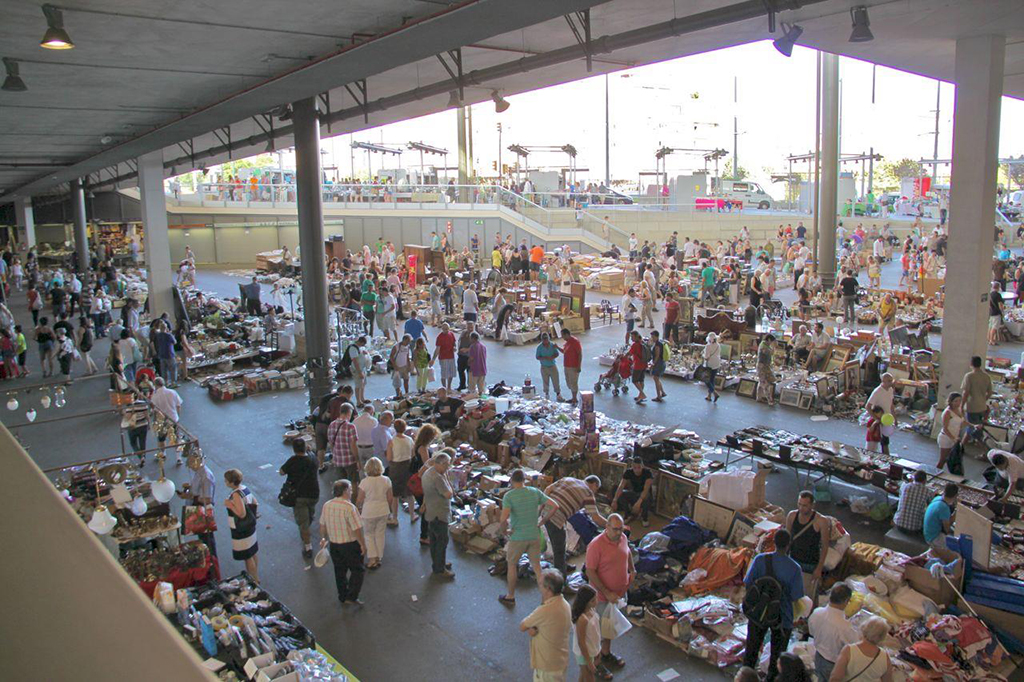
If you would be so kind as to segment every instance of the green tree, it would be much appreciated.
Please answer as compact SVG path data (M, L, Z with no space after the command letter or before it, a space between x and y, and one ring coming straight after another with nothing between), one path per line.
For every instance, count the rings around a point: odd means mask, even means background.
M219 165L223 175L236 175L239 170L245 168L264 168L272 166L277 162L272 154L262 154L255 156L227 162Z
M1010 183L1015 183L1019 189L1024 189L1024 163L1018 164L1011 164L1007 166L1008 184L1008 190L1010 187Z
M724 165L722 172L722 179L735 180L742 180L750 176L745 168L740 165L734 173L733 168L733 164L732 160L727 160Z
M880 175L887 186L890 185L898 187L903 179L921 176L925 174L924 167L917 161L908 158L904 158L899 160L890 162L886 162L882 164Z

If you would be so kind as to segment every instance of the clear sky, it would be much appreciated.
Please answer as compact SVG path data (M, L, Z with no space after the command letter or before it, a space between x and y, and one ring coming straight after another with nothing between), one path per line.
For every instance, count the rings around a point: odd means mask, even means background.
M770 173L787 171L786 155L814 150L815 51L798 46L787 59L765 41L610 74L611 179L636 181L640 171L654 171L654 151L661 145L682 148L726 148L731 160L734 147L734 116L737 120L739 163L774 196L782 196L782 185L769 185ZM473 157L479 175L492 175L491 164L498 158L497 122L502 122L503 163L514 161L507 145L573 145L578 149L577 167L591 169L580 178L604 180L605 76L596 77L509 97L512 107L498 115L489 103L473 106ZM876 68L872 101L872 64L841 58L841 148L844 153L867 152L871 147L888 159L933 157L937 81L883 67ZM449 166L456 164L456 112L447 111L323 141L328 163L336 163L346 176L350 168L349 139L403 145L411 139L450 149ZM1012 121L1024 121L1024 102L1004 97L1001 116L1000 156L1024 154L1024 129ZM941 84L938 158L950 158L954 86ZM679 153L668 157L669 176L704 168L702 156ZM563 153L531 154L530 166L563 166L568 160ZM355 173L366 175L366 153L356 152ZM418 153L402 155L403 166L418 165ZM374 170L380 168L380 155L373 157ZM396 165L390 156L384 167ZM940 166L939 176L949 173Z

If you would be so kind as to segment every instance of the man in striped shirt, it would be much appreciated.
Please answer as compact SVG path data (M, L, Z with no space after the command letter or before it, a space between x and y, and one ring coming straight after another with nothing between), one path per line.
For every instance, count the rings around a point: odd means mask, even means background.
M547 487L544 492L549 499L542 508L541 517L551 541L554 565L563 575L567 575L565 558L566 544L565 524L570 516L583 509L599 527L604 528L608 520L601 515L598 509L595 495L600 488L601 483L599 477L592 475L583 480L569 477L558 480Z
M340 478L355 481L359 481L359 464L356 427L350 421L353 407L347 403L339 407L338 416L328 427L328 448L332 454L334 464L339 470Z
M366 553L366 545L359 511L351 501L352 485L349 480L341 479L333 484L333 498L322 506L319 528L321 537L321 547L328 546L334 569L339 602L362 606L359 596L364 577L364 557Z

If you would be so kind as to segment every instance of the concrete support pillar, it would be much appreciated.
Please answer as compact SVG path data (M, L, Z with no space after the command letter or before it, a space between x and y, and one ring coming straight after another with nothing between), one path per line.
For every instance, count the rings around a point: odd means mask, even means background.
M81 179L75 179L71 186L71 198L74 214L74 226L75 248L78 265L77 271L82 272L86 271L89 265L89 249L86 222L86 213L84 187Z
M821 127L820 181L818 188L818 221L817 270L826 289L832 287L836 279L836 245L839 157L839 56L831 53L822 53L821 108L819 112Z
M463 203L468 203L468 193L465 187L469 183L468 166L467 139L466 131L467 127L466 108L460 105L457 110L457 134L458 156L458 178L457 182L460 186L458 193L458 202Z
M26 249L36 246L36 239L34 223L34 216L31 197L18 197L15 201L15 206L17 230L17 237L20 246Z
M328 321L328 299L323 229L323 212L321 186L320 130L315 97L293 102L293 113L296 171L297 206L302 279L303 304L310 410L314 409L331 388L331 361Z
M987 352L987 294L991 287L1001 98L1004 72L1005 37L978 36L958 39L956 44L952 160L948 252L953 255L947 261L939 391L940 405L951 390L957 390L973 355L985 356Z
M164 183L163 151L159 150L140 156L137 160L141 215L143 225L145 261L147 270L148 304L151 317L156 318L166 312L173 318L174 310L172 287L172 273Z

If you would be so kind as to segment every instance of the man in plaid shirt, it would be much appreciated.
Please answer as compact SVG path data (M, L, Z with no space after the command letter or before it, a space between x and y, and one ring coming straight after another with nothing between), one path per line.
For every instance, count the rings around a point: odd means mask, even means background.
M340 477L353 482L359 482L359 464L356 429L350 420L353 409L351 405L346 403L339 408L339 416L328 427L328 448L332 454L334 464L339 470Z
M924 516L926 508L933 496L926 486L927 474L922 470L917 470L912 481L904 483L901 487L897 512L894 517L894 525L901 530L910 534L922 533Z

